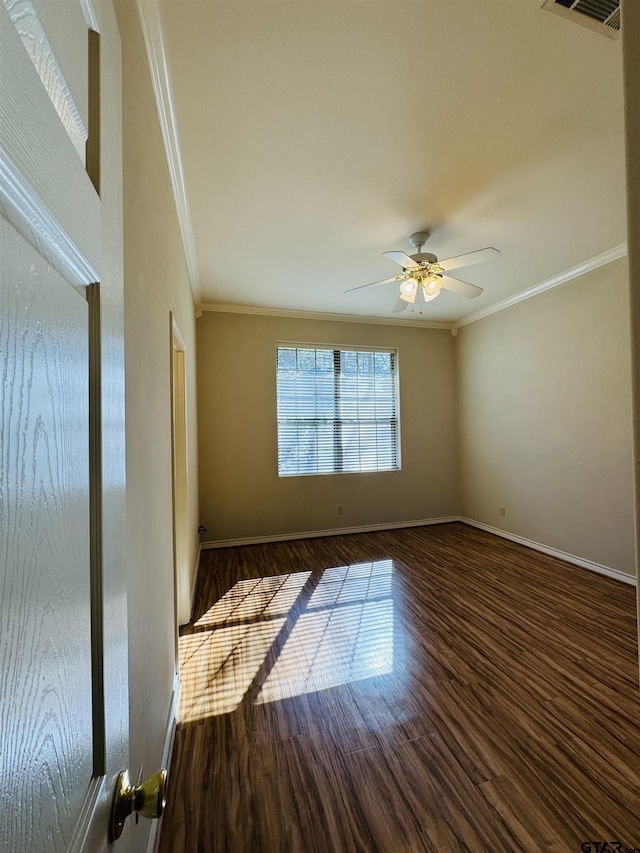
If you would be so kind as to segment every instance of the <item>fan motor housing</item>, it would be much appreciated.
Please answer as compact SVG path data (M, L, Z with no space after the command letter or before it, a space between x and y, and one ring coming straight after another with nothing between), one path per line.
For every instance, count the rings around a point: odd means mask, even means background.
M421 263L425 262L430 263L437 263L437 258L434 254L430 253L418 253L410 256L416 263Z

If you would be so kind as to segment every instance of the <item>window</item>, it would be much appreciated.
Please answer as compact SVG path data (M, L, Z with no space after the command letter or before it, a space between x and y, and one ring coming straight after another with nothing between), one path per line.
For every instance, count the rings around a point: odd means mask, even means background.
M288 345L278 345L277 353L278 472L280 476L394 470L398 470L397 356L394 350L360 350Z

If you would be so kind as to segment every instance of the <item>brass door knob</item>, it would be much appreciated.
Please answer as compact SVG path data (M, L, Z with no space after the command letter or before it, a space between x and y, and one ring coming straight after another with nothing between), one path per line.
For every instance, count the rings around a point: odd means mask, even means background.
M109 832L109 841L113 842L120 837L127 817L133 812L144 817L151 819L159 818L163 813L166 803L166 788L167 772L163 768L136 786L131 785L128 770L122 771L118 777L112 805Z

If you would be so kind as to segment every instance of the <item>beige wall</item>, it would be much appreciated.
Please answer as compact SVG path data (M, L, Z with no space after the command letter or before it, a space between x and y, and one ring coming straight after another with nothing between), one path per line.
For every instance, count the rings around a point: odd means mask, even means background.
M205 312L198 322L198 374L201 519L208 529L207 541L284 534L443 517L457 513L457 485L453 363L453 338L448 331L376 325ZM398 347L399 357L402 471L279 478L277 472L275 350L277 341L363 346ZM337 515L337 505L344 506L344 515Z
M174 312L186 349L190 493L189 497L190 567L195 567L198 518L194 309L136 7L130 0L117 0L116 8L122 41L124 114L125 332L127 433L127 507L130 674L130 768L135 778L141 763L148 774L159 768L173 687L175 666L174 617L170 363L170 312ZM137 830L140 851L151 824L142 820Z
M634 568L631 401L627 264L621 260L461 329L457 341L457 362L461 488L461 512L465 516L633 576ZM506 506L506 518L499 517L499 506Z

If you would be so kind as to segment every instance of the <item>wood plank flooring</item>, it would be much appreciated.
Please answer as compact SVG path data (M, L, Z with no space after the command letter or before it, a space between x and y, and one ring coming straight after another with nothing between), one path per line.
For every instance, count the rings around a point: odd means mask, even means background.
M416 851L580 851L586 842L619 842L622 850L640 848L640 706L634 588L458 523L445 525L209 551L203 553L193 621L180 635L182 696L160 849L162 853L412 853Z

